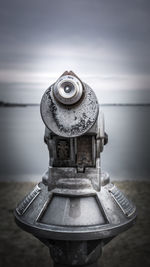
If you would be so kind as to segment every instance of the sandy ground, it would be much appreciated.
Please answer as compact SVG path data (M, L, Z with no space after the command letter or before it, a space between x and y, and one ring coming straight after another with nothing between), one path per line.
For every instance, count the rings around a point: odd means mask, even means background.
M52 267L52 262L49 256L49 250L39 241L30 234L27 233L18 228L14 222L13 211L17 204L24 196L27 193L31 190L34 185L33 183L0 183L0 213L1 217L0 230L0 267ZM138 213L138 219L135 225L126 232L121 234L103 248L103 254L99 262L99 267L146 267L150 266L150 220L149 222L150 214L150 183L146 182L116 182L115 184L133 200L137 207Z

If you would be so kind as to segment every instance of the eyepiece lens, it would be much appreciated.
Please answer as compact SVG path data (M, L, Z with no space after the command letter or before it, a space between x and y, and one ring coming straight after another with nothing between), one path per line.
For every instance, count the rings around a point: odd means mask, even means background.
M70 105L71 105L77 102L81 97L83 91L81 82L75 77L73 76L67 75L63 75L65 76L60 77L55 84L54 87L53 91L55 96L57 100L63 104Z
M67 85L64 87L65 94L66 93L70 93L72 89L71 86Z

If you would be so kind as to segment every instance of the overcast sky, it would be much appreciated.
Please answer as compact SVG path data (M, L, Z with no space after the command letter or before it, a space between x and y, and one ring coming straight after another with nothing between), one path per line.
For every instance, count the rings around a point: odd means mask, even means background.
M110 96L116 89L123 93L129 90L140 95L136 102L147 101L150 87L150 0L11 0L0 0L1 7L0 10L0 78L1 100L17 102L39 102L41 96L45 89L61 75L66 70L72 70L91 86L100 97L101 91L105 92L105 102L109 101Z

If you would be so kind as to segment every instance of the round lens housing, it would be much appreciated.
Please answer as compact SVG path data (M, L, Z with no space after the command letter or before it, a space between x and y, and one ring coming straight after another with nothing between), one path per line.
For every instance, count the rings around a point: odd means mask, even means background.
M82 85L80 81L75 77L70 75L67 75L60 77L54 85L53 91L54 95L58 101L62 103L62 104L71 105L76 103L77 102L78 102L82 95L83 91Z

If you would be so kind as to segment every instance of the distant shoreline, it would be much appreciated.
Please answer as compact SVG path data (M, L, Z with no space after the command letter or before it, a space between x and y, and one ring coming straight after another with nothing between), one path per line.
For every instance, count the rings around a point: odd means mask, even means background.
M38 106L41 104L35 103L14 103L8 102L0 101L0 107L23 107L34 106Z
M12 107L10 108L15 107L33 107L41 105L38 103L15 103L0 101L0 107ZM150 103L102 103L104 104L100 104L100 106L150 106Z

